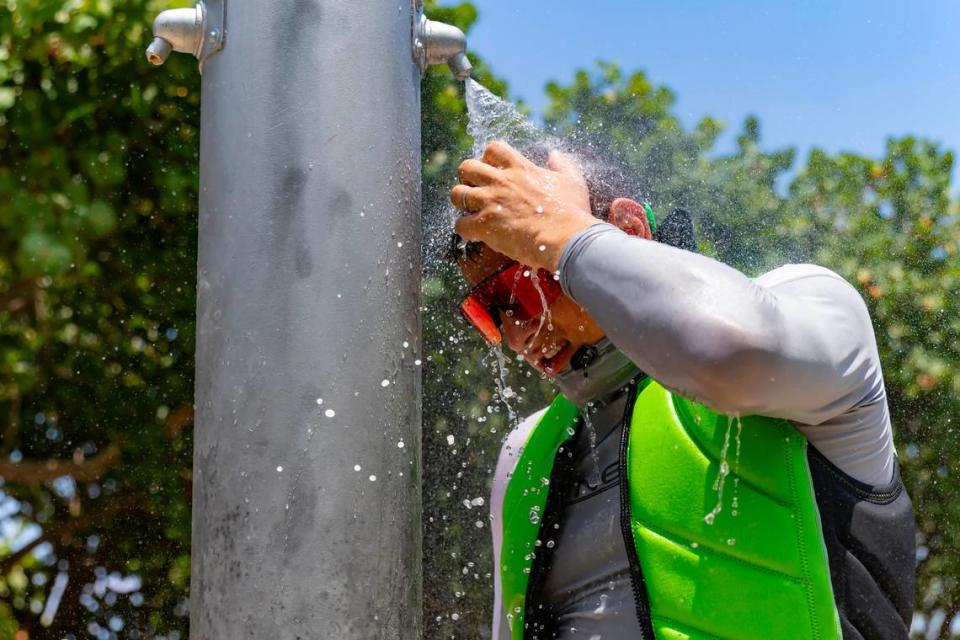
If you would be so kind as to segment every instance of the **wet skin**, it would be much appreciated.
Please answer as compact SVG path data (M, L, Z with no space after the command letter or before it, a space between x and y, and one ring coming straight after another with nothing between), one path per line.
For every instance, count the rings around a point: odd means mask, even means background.
M460 183L451 190L451 202L465 213L457 222L457 232L466 239L483 243L479 251L457 262L469 286L473 287L512 261L555 272L565 245L579 232L600 221L591 214L587 186L579 166L572 157L556 152L550 154L548 168L539 167L504 142L496 141L488 146L481 161L467 159L459 166ZM605 334L584 309L564 293L549 306L549 318L536 317L522 322L501 313L501 330L508 347L539 371L553 378L566 367L579 348L599 342ZM651 231L643 206L632 200L621 198L612 202L607 220L630 235L651 239Z
M580 231L600 221L591 214L588 188L579 165L572 157L555 151L549 155L548 167L539 167L503 141L493 141L486 149L481 160L465 160L458 169L461 183L451 190L451 202L465 213L456 222L456 232L465 240L482 242L497 251L531 267L556 271L563 248L569 240Z
M501 310L500 315L501 330L507 346L537 370L552 377L567 367L572 357L580 347L594 344L604 337L603 331L579 305L563 293L549 306L549 318L538 316L522 321L509 317ZM460 260L458 264L469 286L474 286L514 261L482 244L479 251Z

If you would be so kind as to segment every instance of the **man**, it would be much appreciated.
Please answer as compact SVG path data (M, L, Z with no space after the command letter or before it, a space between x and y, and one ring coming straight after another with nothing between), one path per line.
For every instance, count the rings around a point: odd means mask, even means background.
M836 274L814 265L787 265L753 280L715 260L652 240L656 222L648 206L623 198L592 214L588 187L574 159L553 151L545 167L538 166L504 143L494 142L480 160L465 160L450 200L463 211L455 231L470 244L458 261L472 290L460 310L491 344L504 341L533 367L551 377L562 392L550 407L523 421L505 440L496 471L491 505L495 558L494 638L627 639L906 638L912 614L915 548L912 505L899 477L878 354L868 313L857 292ZM677 230L685 226L678 212L663 222Z

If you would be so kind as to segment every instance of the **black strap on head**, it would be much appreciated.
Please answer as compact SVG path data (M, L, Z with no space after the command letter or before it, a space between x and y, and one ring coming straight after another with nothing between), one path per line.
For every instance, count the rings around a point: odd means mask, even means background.
M697 243L692 217L686 210L677 207L667 217L658 222L656 231L653 237L654 240L677 248L693 252L698 252Z

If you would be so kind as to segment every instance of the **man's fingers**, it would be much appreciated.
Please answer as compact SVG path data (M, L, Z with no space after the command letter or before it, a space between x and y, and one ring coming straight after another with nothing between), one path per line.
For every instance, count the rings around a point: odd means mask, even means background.
M527 161L525 157L505 142L497 140L490 143L486 148L482 158L483 162L496 168L500 169L517 167L521 166Z
M464 215L457 219L455 223L455 231L460 237L467 241L478 241L482 239L482 224L479 219L479 215Z
M483 207L485 203L485 190L480 187L473 187L461 184L453 187L450 196L450 200L455 207L469 213L474 213L480 211Z
M640 237L648 240L652 238L651 228L645 209L642 204L627 198L618 198L610 205L609 222L615 225L628 234Z
M486 163L471 159L468 159L459 166L458 171L460 182L469 186L484 186L492 183L499 179L500 170Z
M552 150L548 157L548 167L554 171L564 174L580 181L584 181L584 175L579 163L574 157L556 150Z

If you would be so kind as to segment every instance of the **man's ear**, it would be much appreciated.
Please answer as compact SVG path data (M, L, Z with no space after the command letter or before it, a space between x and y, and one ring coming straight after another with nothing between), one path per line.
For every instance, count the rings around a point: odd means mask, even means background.
M650 224L644 206L628 198L618 198L610 205L609 222L613 224L628 234L650 240L652 236Z

